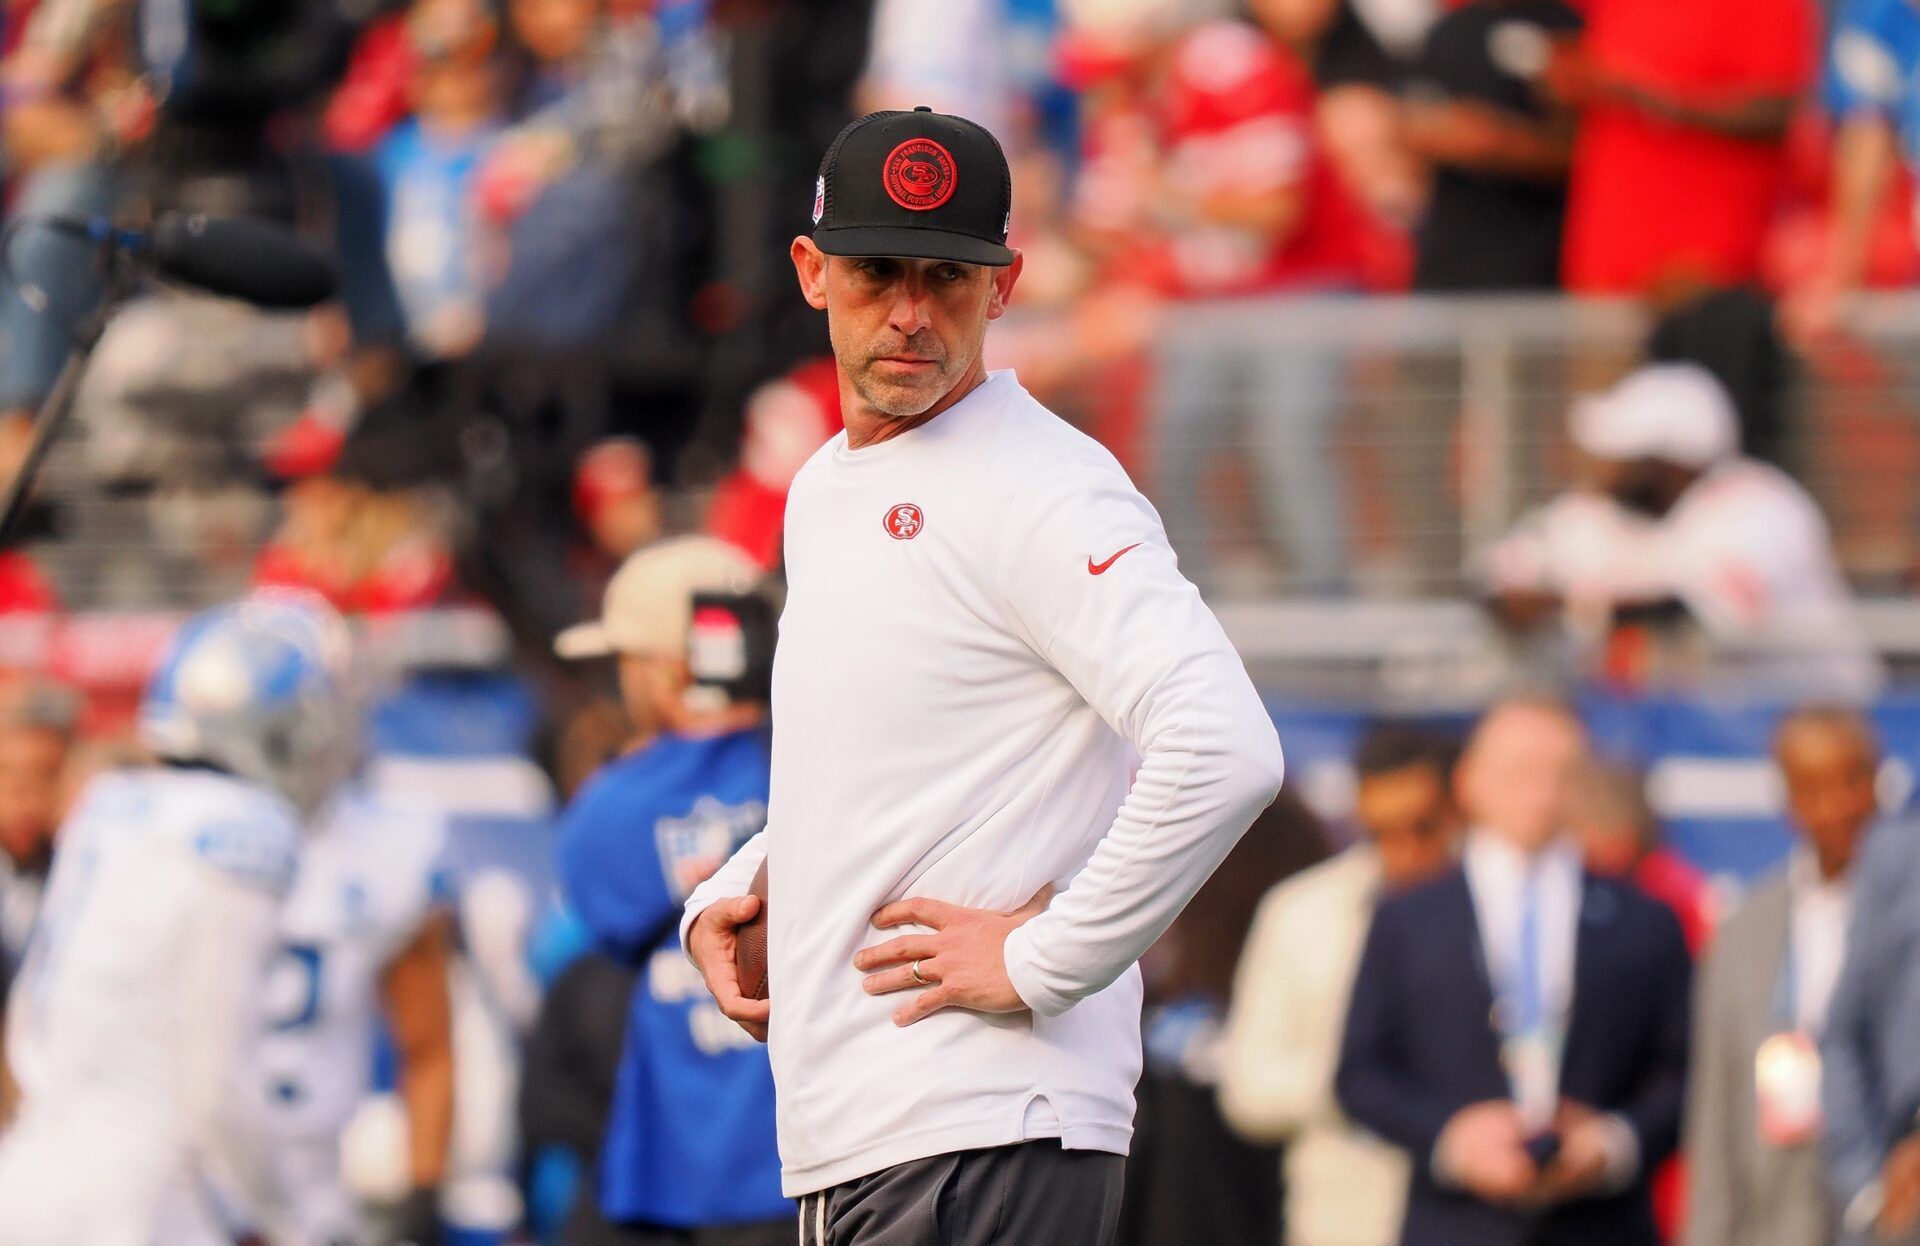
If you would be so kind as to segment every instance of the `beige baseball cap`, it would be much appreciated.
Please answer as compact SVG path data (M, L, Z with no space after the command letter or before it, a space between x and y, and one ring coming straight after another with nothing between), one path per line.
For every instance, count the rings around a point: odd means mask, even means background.
M744 593L754 589L761 575L760 567L732 544L707 536L688 536L660 541L636 551L625 560L606 588L600 619L567 628L555 639L555 652L563 658L578 659L624 654L679 655L686 650L694 594L705 592Z

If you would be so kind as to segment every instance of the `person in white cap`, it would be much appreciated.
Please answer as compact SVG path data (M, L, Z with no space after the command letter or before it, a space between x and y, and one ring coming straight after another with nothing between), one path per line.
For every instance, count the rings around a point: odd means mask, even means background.
M1858 625L1824 517L1808 492L1778 468L1740 454L1738 422L1731 400L1711 372L1690 363L1643 366L1608 391L1579 399L1570 415L1570 438L1588 462L1592 487L1571 491L1531 514L1488 552L1487 573L1497 612L1512 622L1537 623L1546 605L1564 608L1571 622L1606 625L1623 614L1678 603L1701 629L1715 654L1740 658L1742 674L1791 687L1817 685L1825 695L1871 696L1881 672Z
M602 1216L614 1224L645 1227L644 1240L701 1246L722 1225L728 1246L790 1243L796 1234L795 1208L781 1193L775 1134L773 1081L766 1050L722 1015L681 953L676 934L682 907L693 889L765 825L770 765L766 707L773 629L772 604L756 592L760 568L734 546L707 536L657 542L630 555L608 585L601 618L563 631L555 647L564 658L615 657L624 699L636 721L658 725L659 732L601 768L577 793L558 827L559 874L566 900L603 952L638 971L594 1186Z

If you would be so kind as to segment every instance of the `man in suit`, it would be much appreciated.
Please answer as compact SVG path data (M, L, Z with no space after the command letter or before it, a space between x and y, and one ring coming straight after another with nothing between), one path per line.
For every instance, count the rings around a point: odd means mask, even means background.
M1809 708L1791 714L1776 732L1774 754L1800 843L1784 869L1760 886L1725 924L1703 969L1697 994L1686 1132L1690 1171L1686 1246L1825 1246L1835 1240L1837 1220L1826 1189L1819 1147L1820 1060L1817 1047L1842 963L1850 902L1850 873L1856 850L1877 813L1878 742L1870 723L1853 710Z
M1542 699L1509 699L1491 709L1474 732L1456 779L1469 827L1460 867L1421 887L1384 901L1377 910L1356 978L1336 1082L1338 1100L1352 1119L1407 1151L1413 1170L1401 1242L1418 1246L1657 1246L1646 1175L1675 1146L1684 1091L1690 964L1680 926L1670 910L1623 882L1587 875L1564 825L1569 776L1586 752L1584 731L1567 708Z
M1920 1245L1920 824L1887 822L1872 833L1855 868L1846 958L1830 1007L1821 1046L1824 1069L1822 1092L1829 1183L1842 1209L1848 1243Z

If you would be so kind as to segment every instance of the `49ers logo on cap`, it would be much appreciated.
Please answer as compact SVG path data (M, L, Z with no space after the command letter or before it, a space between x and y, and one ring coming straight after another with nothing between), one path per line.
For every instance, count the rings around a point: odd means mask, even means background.
M883 184L890 198L902 207L917 211L935 209L949 200L956 185L957 175L953 158L942 145L928 138L912 138L898 145L888 156L883 167Z
M889 535L898 540L911 540L924 528L924 514L917 505L904 503L893 506L887 513L884 520L884 526Z

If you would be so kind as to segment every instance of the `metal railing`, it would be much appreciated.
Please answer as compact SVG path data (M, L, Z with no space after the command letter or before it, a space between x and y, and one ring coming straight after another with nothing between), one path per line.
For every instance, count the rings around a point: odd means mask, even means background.
M1337 376L1320 446L1303 437L1302 452L1346 486L1340 512L1321 516L1351 573L1346 587L1364 597L1455 596L1470 587L1474 556L1526 511L1565 487L1570 469L1564 418L1575 396L1610 384L1640 360L1653 317L1638 303L1543 297L1282 298L1187 306L1169 319L1154 349L1159 373L1193 375L1186 358L1296 360ZM1920 293L1864 296L1852 309L1845 334L1801 357L1785 398L1784 465L1806 484L1829 517L1842 563L1862 589L1904 593L1920 557L1913 520L1920 475ZM1153 403L1213 404L1213 412L1149 435L1147 487L1177 512L1168 518L1184 557L1212 569L1222 546L1238 543L1242 561L1266 559L1269 573L1244 594L1233 576L1215 577L1214 589L1225 595L1285 596L1300 583L1291 552L1314 543L1233 505L1233 491L1201 490L1208 511L1199 517L1177 514L1181 489L1164 472L1176 449L1246 477L1242 495L1256 500L1287 481L1261 479L1259 455L1247 452L1285 398L1226 379L1184 399L1159 391Z
M1651 317L1640 305L1546 297L1481 299L1353 296L1249 300L1181 306L1152 346L1161 381L1148 395L1140 476L1167 516L1183 555L1218 599L1265 600L1316 595L1314 578L1300 575L1298 526L1324 525L1316 535L1341 573L1336 595L1379 602L1459 597L1470 588L1474 556L1527 508L1554 494L1566 481L1565 413L1574 395L1610 384L1639 358ZM1853 310L1849 336L1806 357L1791 390L1784 458L1829 514L1843 564L1866 591L1903 595L1920 556L1913 520L1920 458L1920 294L1865 297ZM98 467L108 446L70 442L57 453L44 488L70 516L66 535L44 546L72 608L186 606L233 591L248 562L231 547L237 534L265 532L271 511L255 514L236 496L219 558L195 559L176 533L160 530L164 509L126 501ZM1319 378L1320 438L1262 437L1279 403L1300 401L1294 376ZM1282 507L1288 486L1266 478L1277 468L1304 467L1331 482L1335 503L1303 518ZM1169 450L1203 474L1186 515L1168 487ZM77 422L75 435L109 440L127 422L108 406L106 414ZM1209 363L1174 391L1164 379L1196 356ZM1284 361L1252 383L1231 375L1242 363ZM1166 406L1176 399L1189 410L1185 423L1169 420ZM217 425L201 410L180 434ZM139 585L164 584L164 600L146 601ZM212 402L242 402L230 387ZM278 391L260 401L290 406Z

